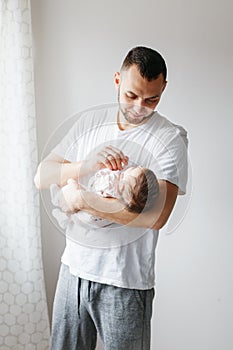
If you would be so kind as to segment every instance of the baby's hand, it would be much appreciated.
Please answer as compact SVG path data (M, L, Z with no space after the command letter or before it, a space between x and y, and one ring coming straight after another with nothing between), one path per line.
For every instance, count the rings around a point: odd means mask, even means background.
M77 206L77 193L79 189L76 181L72 179L70 179L67 181L67 185L63 186L61 190L61 197L60 195L61 203L61 209L66 212L76 212L78 211Z
M50 188L51 192L52 194L53 192L53 198L52 202L55 206L60 207L63 212L70 213L76 212L79 210L78 205L78 193L80 189L80 185L78 185L76 181L72 179L67 180L67 185L60 187L56 185Z

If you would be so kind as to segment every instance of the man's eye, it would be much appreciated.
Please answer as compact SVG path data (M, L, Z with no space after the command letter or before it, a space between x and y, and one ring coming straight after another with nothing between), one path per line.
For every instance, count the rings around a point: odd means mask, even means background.
M147 103L154 103L159 99L155 98L157 99L151 99L147 100Z
M127 97L131 99L135 99L137 97L133 95L126 95Z

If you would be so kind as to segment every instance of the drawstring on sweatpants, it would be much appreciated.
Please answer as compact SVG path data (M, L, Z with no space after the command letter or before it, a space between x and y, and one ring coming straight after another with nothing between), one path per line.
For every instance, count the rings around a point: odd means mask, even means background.
M91 281L88 281L88 300L90 303L90 295L91 285Z
M80 294L81 290L81 278L78 277L78 289L77 293L78 291L77 295L78 309L78 316L80 319L80 302L81 302L80 298L81 298L80 296L81 292Z

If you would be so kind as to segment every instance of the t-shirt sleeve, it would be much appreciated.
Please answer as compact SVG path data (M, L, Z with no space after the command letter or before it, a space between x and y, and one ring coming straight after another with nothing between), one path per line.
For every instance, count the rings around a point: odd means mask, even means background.
M187 180L188 176L188 159L187 150L188 144L187 133L185 129L181 127L176 126L175 131L174 130L165 137L158 148L156 153L154 154L154 158L151 169L154 171L158 179L166 180L178 186L179 190L177 194L182 195L186 193Z
M77 161L77 151L79 136L80 134L78 121L77 121L63 138L51 151L53 153L71 162L73 162Z

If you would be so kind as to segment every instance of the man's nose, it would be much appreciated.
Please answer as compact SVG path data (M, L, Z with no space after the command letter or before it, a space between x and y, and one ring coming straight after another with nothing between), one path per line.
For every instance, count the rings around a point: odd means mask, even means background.
M145 101L142 99L137 99L137 101L135 101L134 106L134 111L137 113L139 113L143 111L145 107Z

